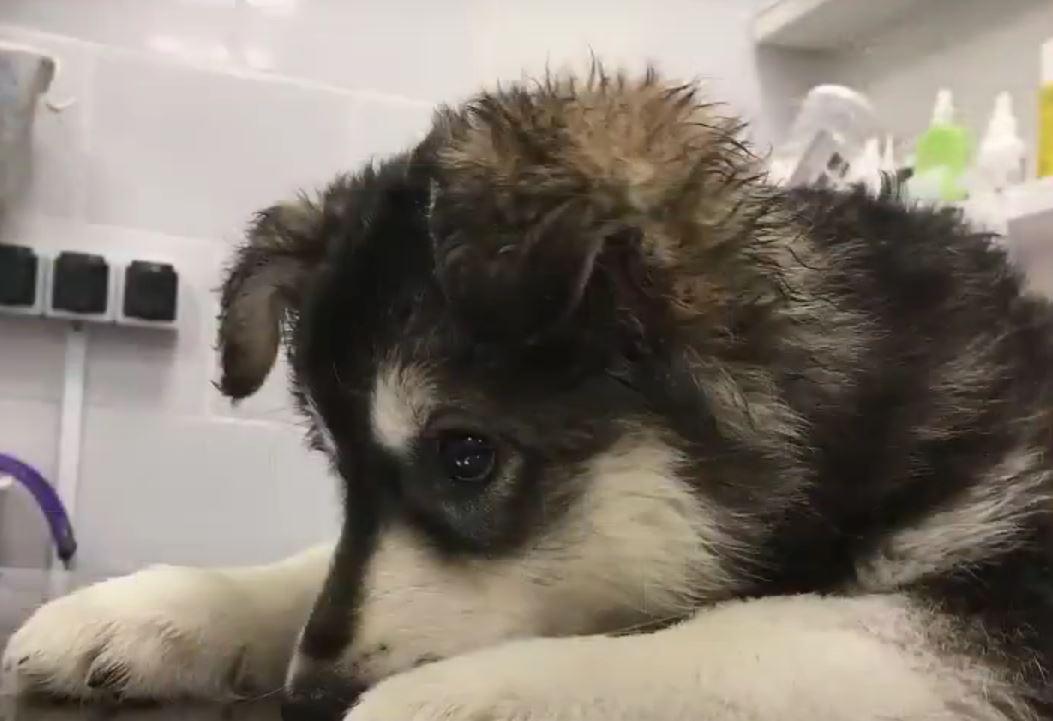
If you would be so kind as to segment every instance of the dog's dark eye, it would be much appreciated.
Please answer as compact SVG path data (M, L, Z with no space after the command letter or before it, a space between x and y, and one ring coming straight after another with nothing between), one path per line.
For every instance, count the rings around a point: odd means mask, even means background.
M496 452L491 443L481 436L462 432L453 432L445 434L438 439L437 444L439 457L442 467L449 478L462 483L486 483L490 478L495 468Z

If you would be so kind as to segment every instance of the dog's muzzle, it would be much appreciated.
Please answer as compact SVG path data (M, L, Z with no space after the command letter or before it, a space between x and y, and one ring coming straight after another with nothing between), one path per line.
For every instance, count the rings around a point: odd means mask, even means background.
M287 686L281 709L282 721L339 721L348 711L358 698L366 689L368 685L325 671L310 671L293 678Z

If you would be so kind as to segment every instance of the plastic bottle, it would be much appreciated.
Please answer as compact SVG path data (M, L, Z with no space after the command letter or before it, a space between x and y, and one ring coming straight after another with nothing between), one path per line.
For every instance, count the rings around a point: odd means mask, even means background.
M884 143L880 168L883 174L891 179L896 177L898 170L895 159L894 141L892 135L887 135Z
M937 201L958 201L966 196L964 177L972 155L973 141L967 129L955 122L953 95L949 89L941 89L937 95L930 126L917 140L914 174L908 184L908 191L915 199Z
M1007 92L1002 92L996 98L994 109L990 118L987 129L978 149L974 170L976 186L998 192L1004 191L1008 186L1023 182L1025 174L1025 165L1026 147L1018 132L1018 123L1013 111L1012 96Z
M863 186L868 194L875 196L879 195L882 185L882 167L883 159L879 139L875 137L867 140L861 153L851 162L845 179L847 184Z
M1008 232L1008 204L1005 191L1012 186L1020 184L1024 180L1026 147L1019 135L1011 97L1007 91L996 96L994 108L989 120L986 132L979 146L974 167L970 171L968 180L969 198L962 206L967 218L976 228L1004 237Z
M833 85L821 85L815 87L806 95L785 141L775 149L770 162L769 180L775 184L792 186L822 184L835 185L840 182L838 174L846 162L859 155L867 138L874 136L878 130L876 114L868 98L848 87Z
M1039 107L1039 136L1038 173L1039 177L1053 176L1053 38L1043 44L1042 55L1042 85L1040 90Z

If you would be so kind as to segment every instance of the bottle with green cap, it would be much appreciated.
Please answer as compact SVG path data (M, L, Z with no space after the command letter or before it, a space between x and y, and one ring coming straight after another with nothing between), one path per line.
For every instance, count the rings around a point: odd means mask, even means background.
M973 148L973 140L967 128L956 123L953 96L950 90L942 89L938 92L930 126L918 139L916 145L914 173L908 184L908 193L917 199L938 201L957 201L966 197L965 174L970 165Z

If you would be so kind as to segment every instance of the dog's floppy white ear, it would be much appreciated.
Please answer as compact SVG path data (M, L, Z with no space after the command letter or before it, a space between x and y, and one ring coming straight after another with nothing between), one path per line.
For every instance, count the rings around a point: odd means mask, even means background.
M258 213L249 229L247 243L239 250L222 286L218 341L222 368L219 390L232 399L243 399L258 390L273 366L280 343L284 319L299 309L306 283L325 257L325 240L322 227L323 211L318 205L304 198L293 202L273 206Z

